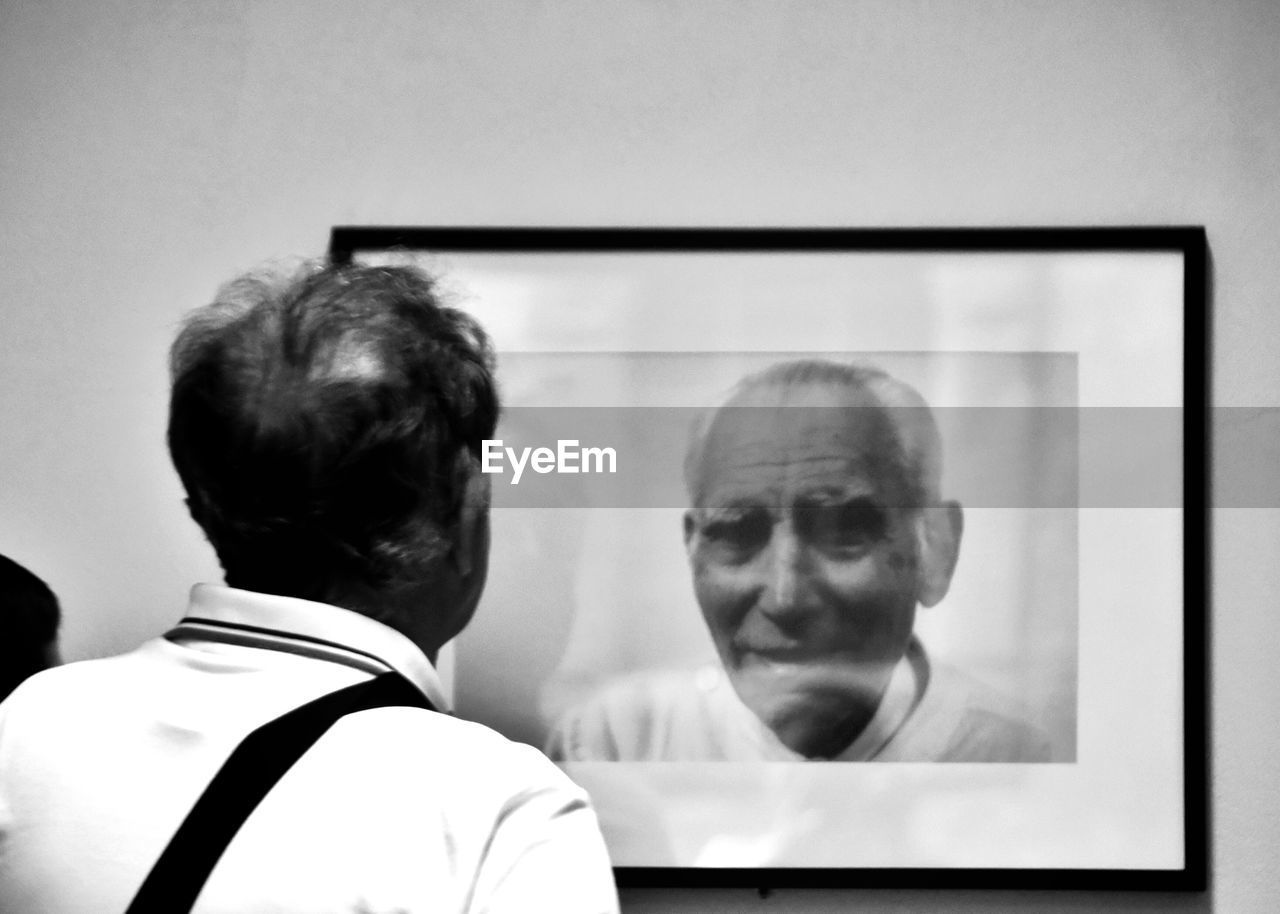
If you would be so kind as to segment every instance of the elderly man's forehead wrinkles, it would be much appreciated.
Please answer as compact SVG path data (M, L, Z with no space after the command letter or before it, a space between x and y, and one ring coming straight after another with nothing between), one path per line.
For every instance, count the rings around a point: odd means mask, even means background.
M784 458L764 453L754 455L746 451L725 455L724 461L708 468L704 503L710 507L744 504L762 504L780 507L794 503L797 499L831 501L879 496L884 485L876 483L877 476L872 461L866 457L798 452Z

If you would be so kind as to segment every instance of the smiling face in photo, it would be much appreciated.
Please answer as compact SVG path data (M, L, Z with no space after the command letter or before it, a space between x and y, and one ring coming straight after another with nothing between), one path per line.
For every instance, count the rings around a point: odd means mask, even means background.
M913 505L892 414L868 394L821 384L771 386L753 392L720 411L708 433L694 507L685 517L685 536L696 596L723 665L742 701L792 750L809 757L830 757L845 748L868 723L911 636L919 593L918 505Z

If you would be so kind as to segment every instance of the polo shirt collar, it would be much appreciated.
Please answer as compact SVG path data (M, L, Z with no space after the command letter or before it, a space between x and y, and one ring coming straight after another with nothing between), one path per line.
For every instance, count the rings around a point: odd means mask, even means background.
M403 634L367 616L331 605L302 599L259 593L211 584L197 584L192 588L187 615L164 637L177 641L192 639L232 643L298 654L354 667L375 675L394 670L420 689L436 710L448 712L449 705L435 669L420 649Z
M906 651L896 664L884 693L873 717L854 741L833 759L840 761L864 761L874 759L896 734L915 708L923 691L913 662L917 654L923 657L923 652L917 640L913 635Z

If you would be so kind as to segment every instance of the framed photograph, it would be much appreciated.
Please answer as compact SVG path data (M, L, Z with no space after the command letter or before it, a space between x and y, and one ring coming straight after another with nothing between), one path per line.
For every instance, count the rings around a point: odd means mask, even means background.
M621 885L1118 888L1195 890L1205 887L1206 361L1206 242L1202 228L886 229L341 227L330 235L333 260L425 267L446 303L473 314L494 342L504 418L479 455L493 503L490 580L475 619L438 662L457 713L543 750L592 795Z

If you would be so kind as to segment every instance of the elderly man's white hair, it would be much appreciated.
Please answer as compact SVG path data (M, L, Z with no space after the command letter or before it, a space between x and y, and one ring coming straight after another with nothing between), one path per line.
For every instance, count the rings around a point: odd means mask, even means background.
M717 418L724 408L744 405L753 395L768 389L822 386L869 396L884 411L895 433L895 453L881 455L900 478L911 506L922 507L937 503L940 498L942 464L940 435L932 411L921 395L911 386L875 366L816 359L800 359L775 364L741 379L722 405L703 414L695 425L684 463L685 484L692 504L699 504L708 442Z

